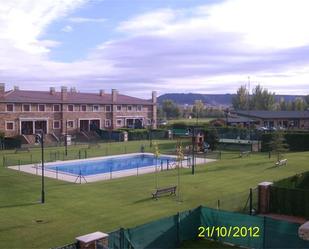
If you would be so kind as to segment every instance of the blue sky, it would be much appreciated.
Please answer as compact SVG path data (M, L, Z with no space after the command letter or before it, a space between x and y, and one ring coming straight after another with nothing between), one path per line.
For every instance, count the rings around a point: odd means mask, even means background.
M306 25L309 21L309 17L306 11L309 7L309 0L224 0L220 1L208 0L14 0L8 1L0 0L0 82L5 82L8 88L18 85L23 89L47 90L51 86L59 87L63 85L74 87L81 91L95 92L101 89L109 90L116 87L121 92L142 97L150 97L151 90L157 90L159 94L173 92L232 93L250 77L251 87L259 84L279 94L309 94L309 35Z

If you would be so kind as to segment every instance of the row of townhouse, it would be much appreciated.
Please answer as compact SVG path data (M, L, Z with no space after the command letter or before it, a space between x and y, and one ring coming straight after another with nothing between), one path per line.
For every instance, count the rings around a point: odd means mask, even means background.
M149 127L156 128L157 110L157 101L156 92L153 90L151 100L142 99L120 94L114 88L110 94L100 90L97 94L91 93L84 93L78 92L73 88L69 90L65 87L61 87L61 91L57 92L55 88L51 87L49 91L37 91L21 90L17 87L11 90L6 91L4 83L0 83L0 131L5 133L7 137L19 135L31 135L43 130L44 133L49 134L61 135L66 133L71 134L78 133L82 131L87 132L97 129L106 129L110 130L124 127L135 128Z

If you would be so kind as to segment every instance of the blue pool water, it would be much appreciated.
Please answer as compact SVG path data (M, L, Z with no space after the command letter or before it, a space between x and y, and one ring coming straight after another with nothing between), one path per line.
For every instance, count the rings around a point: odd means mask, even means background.
M156 165L156 157L153 155L146 155L142 154L140 155L134 155L117 157L109 158L98 160L91 160L76 162L61 164L54 165L46 167L46 169L57 170L61 172L77 175L82 175L86 176L117 171L125 170L129 169L133 169L155 165ZM159 156L157 160L159 166L162 160L166 166L166 160L169 160L169 162L174 162L176 158L165 156Z

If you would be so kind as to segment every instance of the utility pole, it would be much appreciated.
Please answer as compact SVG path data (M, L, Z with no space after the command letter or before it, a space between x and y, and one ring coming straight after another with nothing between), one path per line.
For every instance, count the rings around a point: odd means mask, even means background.
M44 133L42 129L41 131L38 135L37 133L35 139L36 144L40 143L41 147L41 157L42 163L41 167L42 171L41 178L41 202L42 204L45 203L45 193L44 170Z

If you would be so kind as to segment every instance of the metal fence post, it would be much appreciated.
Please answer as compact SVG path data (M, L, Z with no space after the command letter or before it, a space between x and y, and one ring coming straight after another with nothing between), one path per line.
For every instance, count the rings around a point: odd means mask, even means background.
M252 214L252 188L250 188L249 201L249 210L250 208L249 213L251 216Z
M21 160L19 158L18 163L18 168L20 172L20 170Z
M32 154L30 154L30 162L32 165L33 158Z

